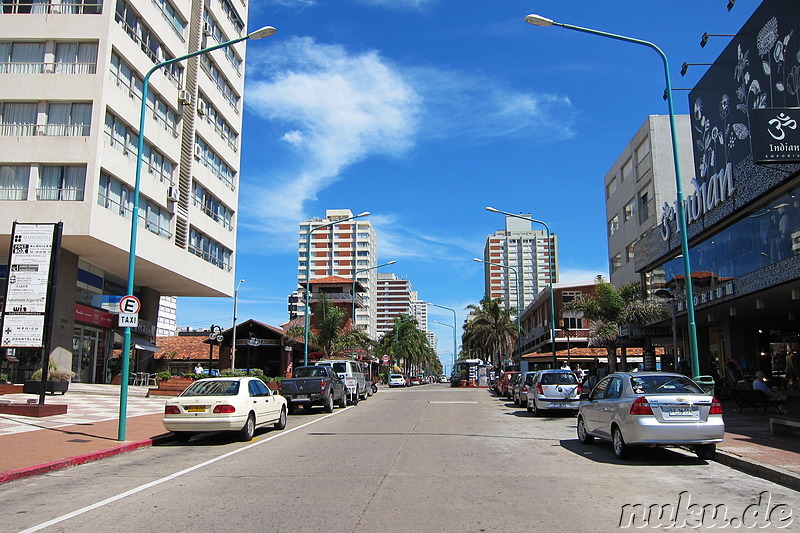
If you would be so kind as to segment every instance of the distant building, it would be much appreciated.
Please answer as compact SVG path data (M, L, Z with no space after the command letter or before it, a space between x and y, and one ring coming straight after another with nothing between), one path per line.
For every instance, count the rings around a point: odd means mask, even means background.
M500 298L502 308L517 310L514 316L526 307L541 290L551 282L551 265L554 276L553 283L558 281L558 249L557 236L552 232L548 243L545 230L533 230L531 221L506 216L504 228L487 237L484 252L484 261L501 265L497 266L484 264L485 276L485 295L493 299Z
M159 303L159 308L158 319L156 329L156 335L159 337L170 336L174 336L178 334L177 327L177 297L171 296L161 296Z
M401 315L407 315L418 319L414 312L419 310L418 301L416 297L417 293L413 291L409 280L400 278L392 273L378 273L377 286L377 339L393 329L396 319ZM418 323L419 329L424 329L422 325Z
M658 225L663 204L674 201L676 194L675 171L669 117L653 115L648 117L622 152L604 178L610 282L618 287L628 283L641 281L634 263L634 245L646 234ZM689 117L685 115L676 116L676 126L684 190L689 187L693 174L693 161Z
M308 272L311 280L333 276L352 280L356 278L365 290L362 299L363 306L356 309L355 323L358 328L366 332L370 338L376 338L377 330L377 317L374 305L376 293L377 269L366 270L377 265L377 241L375 232L369 220L355 219L339 223L335 221L352 217L353 213L348 209L328 209L324 219L316 218L300 222L298 246L298 285L304 285ZM289 319L305 315L304 292L294 293L289 297ZM311 250L307 249L309 232L313 230L311 237ZM331 223L335 224L318 230L313 228ZM309 257L312 262L308 266Z

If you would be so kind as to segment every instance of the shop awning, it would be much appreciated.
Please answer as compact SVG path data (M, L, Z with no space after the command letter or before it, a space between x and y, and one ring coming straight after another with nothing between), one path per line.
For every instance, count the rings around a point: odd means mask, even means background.
M140 336L132 335L131 338L131 346L136 349L141 350L153 352L157 352L162 349Z

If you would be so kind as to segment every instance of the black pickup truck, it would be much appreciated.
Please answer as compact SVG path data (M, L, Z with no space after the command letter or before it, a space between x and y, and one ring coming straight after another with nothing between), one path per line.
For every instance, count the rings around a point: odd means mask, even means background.
M347 407L347 396L345 384L329 366L301 366L294 371L292 378L283 379L280 383L280 393L287 399L288 412L292 413L295 407L300 406L306 409L319 405L323 407L327 413L333 412L335 403L341 407Z

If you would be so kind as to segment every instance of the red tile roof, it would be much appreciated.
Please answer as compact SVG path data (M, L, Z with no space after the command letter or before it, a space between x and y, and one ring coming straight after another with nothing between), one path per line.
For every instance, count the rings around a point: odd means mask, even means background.
M209 360L209 344L203 342L208 339L208 335L193 335L191 336L172 336L158 337L155 344L162 349L153 356L157 359L162 359L169 358L175 360ZM219 359L219 347L214 345L212 359Z

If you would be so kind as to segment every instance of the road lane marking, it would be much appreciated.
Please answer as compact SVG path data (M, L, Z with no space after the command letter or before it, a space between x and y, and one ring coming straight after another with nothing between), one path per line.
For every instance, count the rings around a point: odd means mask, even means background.
M427 403L432 404L477 404L480 402L474 401L430 401Z
M226 453L222 455L148 483L139 486L119 494L90 505L55 518L48 521L20 531L19 533L30 533L41 530L77 516L120 500L150 488L174 479L227 458L303 428L336 415L349 409L348 407L288 430L284 430L263 440L260 440L241 448Z

